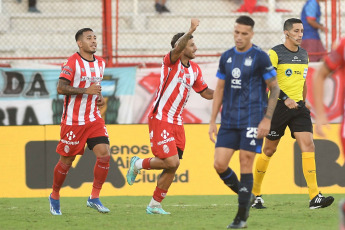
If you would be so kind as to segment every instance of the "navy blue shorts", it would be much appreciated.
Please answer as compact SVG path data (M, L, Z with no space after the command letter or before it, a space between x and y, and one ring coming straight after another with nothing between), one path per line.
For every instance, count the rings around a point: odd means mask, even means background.
M263 139L256 139L257 133L257 127L249 127L241 129L234 129L222 128L222 126L221 126L217 135L216 148L219 147L229 148L231 149L238 150L242 149L243 150L259 153L261 153L262 146L263 142Z

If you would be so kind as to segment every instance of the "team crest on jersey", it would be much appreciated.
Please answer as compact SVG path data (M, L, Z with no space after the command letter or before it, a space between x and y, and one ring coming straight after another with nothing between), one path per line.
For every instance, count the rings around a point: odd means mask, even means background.
M244 65L247 66L251 66L252 65L252 61L253 61L251 57L249 55L249 57L245 59Z
M80 71L85 72L85 69L83 68L80 69L82 70Z
M293 72L290 68L286 70L285 73L286 76L289 77L292 75Z
M231 79L231 88L241 88L241 80L237 78L240 78L241 74L241 70L238 68L234 68L232 71L232 75L234 79Z

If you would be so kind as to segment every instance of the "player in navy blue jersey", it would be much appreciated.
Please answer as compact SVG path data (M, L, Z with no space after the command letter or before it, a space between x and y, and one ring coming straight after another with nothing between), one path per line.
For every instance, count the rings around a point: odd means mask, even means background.
M251 192L253 185L253 179L252 168L255 157L255 152L261 152L263 139L268 133L270 129L271 121L280 91L276 78L276 73L267 54L251 42L254 33L253 31L254 23L253 19L247 16L241 16L235 20L234 35L235 47L223 53L220 60L217 74L218 80L215 92L210 123L209 134L211 141L215 142L214 137L218 137L215 146L214 166L220 177L228 187L238 194L238 210L233 222L227 228L243 228L247 227L246 221L249 215L250 203L254 201L255 197ZM239 182L234 171L229 167L229 163L233 155L236 150L240 150L240 169L241 177ZM217 133L216 118L222 105L221 120L221 125ZM267 85L270 91L270 95L267 102L267 96L266 91Z

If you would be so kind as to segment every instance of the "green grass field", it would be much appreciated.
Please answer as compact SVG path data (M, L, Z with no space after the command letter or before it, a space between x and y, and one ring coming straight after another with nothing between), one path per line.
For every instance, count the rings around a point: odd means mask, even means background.
M172 229L176 230L185 229L226 229L227 225L233 220L237 210L237 196L231 195L227 196L168 196L163 203L164 209L172 213L171 215L146 215L145 208L152 197L102 197L102 203L112 211L107 214L102 214L93 209L87 208L86 203L87 198L83 197L67 198L61 196L61 206L62 216L52 216L49 211L49 205L48 198L0 198L0 230L15 229L119 229ZM329 208L313 210L308 209L308 195L304 195L267 195L263 197L268 208L263 210L251 209L250 216L247 222L249 229L258 229L262 230L271 229L284 230L282 229L305 230L338 229L338 204L341 199L345 198L345 194L333 194L335 201Z

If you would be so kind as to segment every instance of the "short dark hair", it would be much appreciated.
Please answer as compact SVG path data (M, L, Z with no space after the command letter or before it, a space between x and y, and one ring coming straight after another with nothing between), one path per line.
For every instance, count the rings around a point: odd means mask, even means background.
M283 26L284 31L286 30L288 31L293 28L293 24L300 23L302 24L302 21L300 19L296 18L289 18L291 19L287 19L284 23L284 28Z
M238 17L235 22L242 25L247 25L252 27L253 30L255 24L254 20L250 17L245 15L241 15L243 16Z
M80 29L75 35L75 40L78 41L84 32L91 31L92 32L94 31L90 28L82 28L84 29Z
M175 43L177 42L179 38L183 36L185 34L183 31L182 33L178 33L174 35L171 41L171 47L174 48L175 47ZM193 38L193 34L192 36L191 34L189 39L192 39Z

